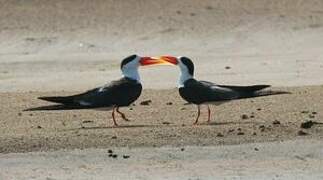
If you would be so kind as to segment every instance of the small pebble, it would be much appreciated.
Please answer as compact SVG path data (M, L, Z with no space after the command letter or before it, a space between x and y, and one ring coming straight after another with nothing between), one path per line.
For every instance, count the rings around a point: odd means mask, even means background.
M252 115L251 114L250 118L254 118L256 116Z
M238 132L237 135L244 135L244 132Z
M149 100L145 100L145 101L140 102L140 105L151 105L149 104L153 101Z
M112 157L113 158L117 158L119 156L117 154L113 154Z
M251 135L257 135L257 133L255 132Z
M300 127L304 129L308 129L312 127L312 126L316 123L312 121L308 121L301 123L301 126Z
M172 105L174 103L170 102L167 102L166 105Z
M112 154L113 152L110 148L108 151L109 154Z
M217 137L223 137L225 136L221 133L217 133Z
M313 115L317 114L317 112L313 111L315 112L312 112Z
M166 122L162 122L162 124L168 125L172 123L168 122L164 121Z
M259 149L258 148L254 148L255 151L259 151Z
M280 121L277 120L273 121L274 126L275 125L277 125L281 124Z
M123 155L124 160L125 159L127 159L131 156L127 155Z
M185 148L182 148L179 150L184 151L185 151Z
M306 114L310 112L308 111L304 111L306 110L300 112L304 114Z
M230 66L226 66L225 69L231 69L231 67Z
M22 113L20 112L19 111L18 116L22 116Z
M90 120L86 120L81 123L90 123L94 122Z
M244 114L241 116L241 119L248 119L248 115Z
M42 127L38 125L37 128L39 129L43 128Z
M117 139L117 136L112 136L111 139Z
M300 136L304 136L309 134L301 130L299 130L297 134Z
M258 112L259 111L263 110L261 108L257 108Z

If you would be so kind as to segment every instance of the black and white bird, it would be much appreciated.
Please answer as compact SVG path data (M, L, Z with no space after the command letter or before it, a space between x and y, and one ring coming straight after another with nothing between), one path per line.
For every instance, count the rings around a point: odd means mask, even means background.
M247 98L251 98L260 96L264 96L282 94L287 94L288 92L279 91L263 90L264 89L270 87L270 85L262 85L242 86L220 85L211 82L205 81L199 81L194 78L194 64L189 58L185 57L162 56L158 59L163 60L175 65L179 66L181 74L179 80L179 93L181 97L185 100L190 103L196 104L198 108L198 112L197 117L194 124L197 124L200 116L200 107L202 104L206 104L208 109L208 118L207 122L210 123L210 118L211 112L209 106L211 104L219 105L223 103L231 100Z
M96 109L94 108L112 109L112 117L114 126L118 126L115 117L115 111L121 115L122 119L128 121L124 113L120 112L119 108L124 106L128 106L136 100L140 95L142 91L142 87L138 70L138 66L154 65L152 64L166 63L160 60L154 59L150 57L141 57L137 55L132 55L122 60L121 65L121 69L123 76L121 79L114 81L103 86L98 88L92 89L83 93L70 96L60 96L42 97L38 97L39 99L52 102L59 103L59 105L49 106L45 106L28 109L26 111L39 110L61 110L84 109Z

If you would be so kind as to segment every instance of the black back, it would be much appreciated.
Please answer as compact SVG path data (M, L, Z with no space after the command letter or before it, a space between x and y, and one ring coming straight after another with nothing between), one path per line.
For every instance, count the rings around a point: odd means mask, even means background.
M263 91L259 91L265 88L269 87L269 85L265 85L243 86L235 86L221 85L217 85L211 82L203 81L198 81L194 79L189 79L184 83L184 87L179 88L179 92L181 97L187 101L191 103L197 104L201 104L206 102L210 102L225 101L236 99L256 97L259 96L263 96L279 94L283 94L286 92Z
M124 77L116 81L113 81L105 86L93 89L88 91L84 93L71 96L55 97L39 97L44 100L63 104L68 107L70 106L74 108L74 109L106 107L115 106L121 107L122 106L128 106L133 102L140 96L142 89L142 85L135 80L125 77Z

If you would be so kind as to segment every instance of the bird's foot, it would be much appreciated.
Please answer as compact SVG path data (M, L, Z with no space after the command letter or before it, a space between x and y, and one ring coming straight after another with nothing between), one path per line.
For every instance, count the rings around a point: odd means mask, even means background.
M123 115L121 116L124 121L131 121Z

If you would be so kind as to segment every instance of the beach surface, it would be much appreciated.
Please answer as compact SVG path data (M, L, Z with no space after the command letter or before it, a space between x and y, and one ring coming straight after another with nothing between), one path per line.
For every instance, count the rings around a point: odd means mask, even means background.
M132 1L99 0L51 1L6 1L2 0L0 4L0 51L0 179L152 179L249 179L323 179L322 157L323 141L323 55L322 50L323 38L323 1L292 0L274 1L261 0L239 1L226 1L208 0L204 1L184 0L175 1L165 0L150 1L146 0ZM197 111L196 106L185 104L178 94L177 85L179 70L177 66L155 66L139 69L144 89L140 98L132 105L121 109L131 121L127 122L118 117L119 128L112 126L111 111L83 110L59 111L23 111L24 109L52 104L36 99L40 96L55 95L69 95L85 91L121 77L120 60L132 54L147 56L171 55L189 57L195 62L195 78L222 84L238 85L271 84L271 89L292 92L287 94L234 101L211 107L211 123L207 125L207 109L203 105L199 126L193 126Z

